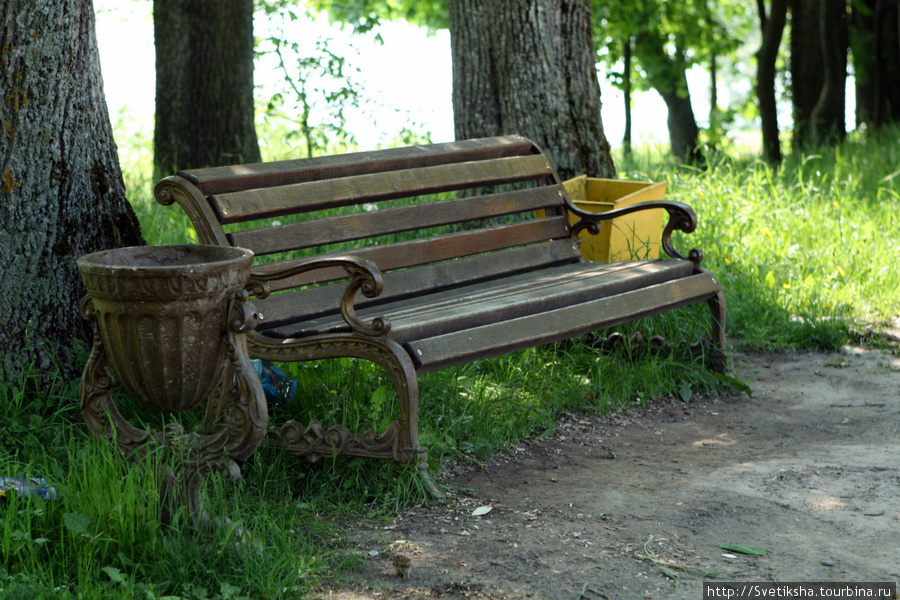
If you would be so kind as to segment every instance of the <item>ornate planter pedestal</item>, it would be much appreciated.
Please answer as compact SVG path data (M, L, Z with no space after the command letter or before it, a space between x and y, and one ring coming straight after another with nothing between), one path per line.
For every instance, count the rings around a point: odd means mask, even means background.
M194 523L204 528L210 525L201 503L200 488L205 474L216 469L229 481L241 477L238 462L248 459L265 437L268 414L263 390L248 358L246 334L255 327L258 317L244 288L249 278L252 253L244 249L212 246L186 245L124 248L90 254L79 259L77 265L89 294L81 302L82 315L94 324L93 346L81 380L80 401L86 424L94 434L114 441L128 458L142 457L162 445L165 469L162 490L162 522L167 525L177 507L185 505ZM180 423L169 423L160 431L140 429L124 418L113 401L111 369L127 393L146 406L165 413L181 413L206 402L206 414L201 433L186 433Z

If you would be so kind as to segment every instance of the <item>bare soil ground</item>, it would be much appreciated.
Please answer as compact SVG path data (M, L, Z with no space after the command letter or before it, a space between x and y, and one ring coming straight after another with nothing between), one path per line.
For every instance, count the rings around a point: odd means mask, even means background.
M522 443L511 455L452 473L441 483L451 492L449 500L402 515L392 524L365 522L356 525L357 550L367 556L360 571L318 593L316 597L337 599L466 598L566 600L701 599L703 581L801 581L900 582L900 358L885 353L849 348L843 352L737 356L734 372L752 386L753 394L724 399L661 402L592 421L562 414L557 432L546 440ZM409 580L398 577L391 563L398 553L412 559ZM753 556L720 548L725 543L764 548L765 556Z

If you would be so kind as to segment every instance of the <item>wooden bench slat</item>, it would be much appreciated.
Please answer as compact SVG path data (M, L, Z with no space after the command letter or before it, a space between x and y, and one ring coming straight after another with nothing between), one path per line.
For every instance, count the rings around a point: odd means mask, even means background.
M455 259L475 254L485 253L557 239L565 239L570 246L574 242L568 239L568 222L566 217L549 217L484 229L458 232L437 237L413 240L388 245L370 246L339 252L344 255L348 253L371 260L384 272ZM271 289L277 291L343 279L346 275L345 271L337 269L319 270L272 282ZM274 269L291 265L303 260L293 260L256 267L262 269Z
M498 280L430 296L426 303L414 298L406 301L402 307L378 306L359 313L370 318L382 314L389 315L397 330L393 332L395 340L403 342L483 325L500 320L506 320L547 311L621 293L690 275L693 265L680 261L650 261L639 263L621 263L617 265L592 265L584 263L551 270L528 273L520 276Z
M232 245L250 249L257 255L266 255L406 232L533 211L560 204L559 192L550 187L537 188L450 200L431 203L426 212L419 205L405 206L319 219L227 234Z
M516 248L504 252L502 262L489 254L470 257L386 274L384 292L373 300L358 299L358 306L367 307L475 284L512 275L573 264L577 267L580 263L580 255L576 245L569 240ZM313 318L330 314L336 316L343 287L339 284L306 289L272 296L263 300L253 300L265 317L259 328L266 330L298 321L298 306L304 306L303 314ZM334 275L344 274L342 270Z
M352 255L374 262L381 274L360 263L372 281L385 284L378 297L347 299L342 308L357 313L345 322L341 310L348 275L343 268L318 269L270 283L274 294L254 301L263 318L246 342L252 356L275 361L301 361L348 356L368 360L384 368L397 391L399 421L382 434L343 435L338 445L316 445L293 423L269 430L269 438L293 454L318 459L338 453L391 459L427 470L427 455L418 440L418 374L564 339L689 304L707 301L712 315L712 338L718 352L712 359L721 369L726 351L724 298L720 283L700 265L701 253L680 254L670 243L673 230L689 233L697 225L694 213L683 204L657 202L671 217L661 242L671 259L608 264L586 262L572 233L569 212L582 217L582 227L592 222L589 214L572 205L547 157L534 143L517 135L268 163L183 171L157 185L156 198L163 204L181 204L204 242L249 247L260 255L252 271L257 275L310 261L344 255L333 264L355 265ZM378 316L391 321L392 328L378 327Z
M685 261L646 261L639 263L597 264L581 263L519 275L375 306L358 311L363 320L385 315L392 323L391 337L401 343L485 325L490 323L548 311L661 283L690 275L693 265ZM339 316L331 315L280 328L278 334L290 337L345 330L347 326Z
M415 341L405 346L417 364L417 371L421 373L579 336L601 328L610 327L629 321L715 297L721 288L713 276L707 273L699 274L547 312L530 315Z
M523 156L392 171L301 183L277 187L239 191L210 196L209 200L221 223L225 224L335 208L367 202L372 202L527 181L554 176L552 167L544 155Z
M419 146L413 146L301 159L297 159L254 164L185 170L177 173L192 183L205 195L221 194L244 189L255 189L401 169L411 169L449 163L532 154L539 152L531 141L520 136L502 136Z

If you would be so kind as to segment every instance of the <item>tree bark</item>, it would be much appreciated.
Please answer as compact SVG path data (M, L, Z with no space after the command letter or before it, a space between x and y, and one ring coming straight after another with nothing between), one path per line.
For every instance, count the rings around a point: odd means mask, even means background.
M699 143L699 131L689 95L685 95L676 90L658 91L663 99L667 107L667 126L671 143L672 155L690 165L703 166L705 162Z
M623 91L624 111L625 117L623 137L623 148L625 156L630 158L632 153L632 81L631 77L632 71L632 41L630 37L624 41L623 64Z
M591 8L589 0L449 0L449 23L453 63L453 102L456 139L512 134L521 134L533 140L547 152L563 179L582 174L597 177L614 177L615 169L600 117L600 93L591 28Z
M820 9L820 0L791 0L790 57L790 68L791 82L790 86L793 123L792 145L796 150L807 146L812 138L812 113L822 91L824 82L824 70L822 66L822 52L821 37L819 33Z
M0 380L17 381L32 363L39 373L59 368L66 377L78 371L72 349L77 340L88 342L90 333L79 312L79 302L85 293L76 266L77 257L102 249L143 244L138 222L127 201L104 94L95 34L93 3L82 0L7 0L0 4L0 82L0 113L3 129L0 139L0 270Z
M762 124L763 155L768 162L779 163L782 157L780 145L775 84L777 56L786 20L788 0L773 0L768 17L763 11L760 15L761 23L764 23L762 44L757 54L757 93ZM760 1L760 9L763 10L764 4Z
M156 49L156 117L154 143L154 167L158 175L172 174L176 169L223 165L260 161L254 118L253 77L253 0L154 0L154 29Z
M821 92L811 114L810 142L814 145L824 144L833 145L840 143L846 136L845 109L845 95L847 68L848 28L845 1L820 0L819 27L823 81Z
M848 39L846 4L841 0L792 0L791 39L791 94L794 120L793 147L798 149L811 145L839 143L845 136L846 132L844 113Z
M895 0L857 0L852 4L853 56L856 85L856 100L857 104L856 127L869 126L877 128L887 123L900 121L900 75L900 3Z

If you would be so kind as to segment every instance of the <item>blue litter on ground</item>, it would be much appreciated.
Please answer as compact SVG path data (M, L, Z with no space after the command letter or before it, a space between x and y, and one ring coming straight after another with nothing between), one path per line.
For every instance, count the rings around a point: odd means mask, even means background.
M289 403L293 398L296 391L297 382L288 378L288 376L270 362L265 360L257 359L252 359L251 363L259 378L267 401L275 405L285 403Z
M58 497L55 488L49 486L46 480L42 478L0 477L0 497L6 497L10 491L21 497L27 497L35 494L46 500L54 500Z

